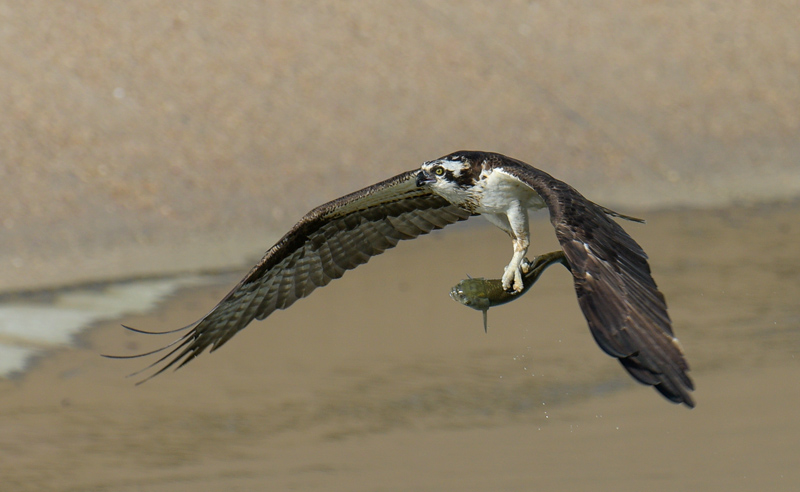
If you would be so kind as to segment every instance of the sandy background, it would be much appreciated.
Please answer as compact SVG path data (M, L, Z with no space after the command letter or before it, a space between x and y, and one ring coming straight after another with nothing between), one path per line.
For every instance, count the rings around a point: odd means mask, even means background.
M268 246L310 207L462 147L503 152L545 169L605 205L648 218L648 225L624 224L647 251L697 383L697 409L678 408L633 381L592 343L565 270L553 269L523 299L491 311L487 336L478 314L447 299L448 288L467 274L496 277L509 256L508 239L492 228L468 224L400 246L287 310L247 329L219 351L140 387L122 377L143 364L102 359L98 353L132 354L169 340L124 332L117 321L97 323L70 347L48 353L24 376L0 381L0 490L114 491L257 490L392 491L566 490L796 490L800 479L800 337L800 263L797 259L800 183L800 5L797 1L751 2L322 2L0 1L0 291L2 300L27 298L21 291L183 272L223 271L214 286L186 290L151 313L120 320L145 329L180 327L208 311ZM532 253L556 247L545 218L538 217ZM487 255L473 255L476 241Z
M800 32L797 28L800 6L796 1L752 2L573 2L296 2L34 1L0 4L0 292L130 276L236 266L250 262L310 207L461 148L501 151L539 166L609 206L725 205L733 201L770 201L800 194Z

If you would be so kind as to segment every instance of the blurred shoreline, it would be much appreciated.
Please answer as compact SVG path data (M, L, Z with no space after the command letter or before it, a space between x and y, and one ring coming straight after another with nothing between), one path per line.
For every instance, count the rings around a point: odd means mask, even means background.
M75 260L68 255L38 258L30 264L25 260L4 271L4 275L0 281L0 302L28 297L38 293L59 292L85 288L90 289L118 283L174 279L181 276L234 274L248 270L285 231L243 231L240 237L232 233L221 241L208 237L193 238L191 244L181 241L169 242L165 239L146 244L118 244L106 251L98 251L88 257ZM732 203L723 207L691 207L681 206L650 210L634 207L609 206L625 213L646 218L670 213L729 214L756 212L760 210L774 210L797 209L800 205L800 200L794 198L779 201L742 203ZM541 210L532 216L532 226L546 236L551 229L547 213ZM484 228L488 223L480 218L472 218L464 227Z

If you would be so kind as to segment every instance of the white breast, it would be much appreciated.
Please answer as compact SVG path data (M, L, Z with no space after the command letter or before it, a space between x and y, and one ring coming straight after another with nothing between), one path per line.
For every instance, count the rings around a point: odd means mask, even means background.
M478 193L480 197L476 212L483 214L504 214L511 207L521 206L526 209L538 209L543 208L545 204L541 197L530 187L515 177L498 169L482 171L481 179L478 183L479 189Z

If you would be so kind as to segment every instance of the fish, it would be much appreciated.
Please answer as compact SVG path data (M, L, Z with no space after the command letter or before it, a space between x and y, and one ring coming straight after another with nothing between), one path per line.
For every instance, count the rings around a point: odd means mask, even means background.
M519 298L533 286L545 269L554 264L560 263L572 271L563 251L559 250L537 256L532 262L527 261L527 271L523 271L523 289L519 293L503 289L502 279L468 278L453 286L450 292L450 298L466 306L483 312L484 331L488 333L488 308L508 303Z

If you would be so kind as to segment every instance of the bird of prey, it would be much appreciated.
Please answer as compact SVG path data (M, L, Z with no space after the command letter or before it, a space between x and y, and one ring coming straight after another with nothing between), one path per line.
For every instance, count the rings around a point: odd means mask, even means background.
M529 266L525 257L530 242L528 211L546 207L571 271L578 300L593 337L603 351L616 358L635 379L654 388L671 401L693 407L693 383L687 374L689 367L671 327L665 299L652 278L645 251L610 217L628 218L590 201L569 185L521 161L496 153L473 151L460 151L426 162L422 166L314 208L283 236L230 292L207 314L191 325L165 333L186 331L179 339L157 350L123 358L143 356L166 350L166 354L145 369L163 364L150 378L171 367L181 367L207 349L216 350L255 319L264 319L277 309L286 309L299 299L402 241L480 214L511 236L514 253L502 276L502 287L513 293L524 290L523 277Z

